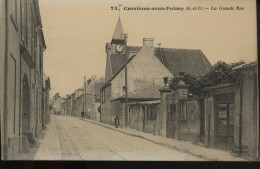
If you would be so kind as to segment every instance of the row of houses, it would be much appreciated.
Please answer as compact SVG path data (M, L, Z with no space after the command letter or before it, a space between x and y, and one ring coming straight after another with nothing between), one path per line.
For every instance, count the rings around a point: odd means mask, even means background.
M106 62L105 83L100 90L101 98L101 113L100 122L108 124L115 125L115 117L119 117L119 124L122 128L127 127L141 131L175 139L190 141L209 148L213 148L228 149L230 153L237 154L253 159L259 159L259 110L258 103L259 99L258 94L258 66L257 62L248 63L234 68L234 71L238 71L240 76L240 82L235 84L229 84L212 87L204 89L206 94L204 97L189 97L188 92L188 86L181 80L176 91L171 90L167 86L167 77L172 77L186 73L193 75L203 75L207 73L212 66L201 50L181 49L154 47L154 38L143 38L143 46L139 47L133 46L127 46L121 21L119 17L111 42L106 44ZM127 65L127 88L125 84L125 64ZM126 89L128 96L128 106L125 110L126 99L125 94Z
M95 120L99 121L100 119L100 114L99 110L100 104L100 89L104 84L104 78L102 77L98 79L94 74L93 76L86 80L85 81L84 86L81 87L77 89L71 94L64 97L59 96L59 94L56 94L51 101L51 108L52 114L61 115L72 116L81 117L81 113L84 112L84 118L92 119Z
M19 1L15 0L0 0L0 84L0 101L1 123L1 159L6 160L16 159L20 154L30 152L32 147L37 146L39 137L43 128L45 128L49 118L49 100L50 78L44 74L43 67L43 53L46 48L42 26L38 0L23 0Z

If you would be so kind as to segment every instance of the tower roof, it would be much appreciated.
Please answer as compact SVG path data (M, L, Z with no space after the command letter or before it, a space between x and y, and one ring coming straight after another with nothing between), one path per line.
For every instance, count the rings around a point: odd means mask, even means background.
M112 38L112 42L114 40L124 40L123 36L121 35L124 33L121 21L121 20L119 17L114 33Z

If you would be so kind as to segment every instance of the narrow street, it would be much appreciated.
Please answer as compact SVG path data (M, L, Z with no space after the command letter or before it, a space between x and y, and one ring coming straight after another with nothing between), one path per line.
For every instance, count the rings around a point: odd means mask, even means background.
M34 160L162 160L166 161L201 160L205 160L189 154L170 149L164 146L158 145L144 139L131 136L94 124L73 117L63 116L52 116L51 121L44 137L34 158Z

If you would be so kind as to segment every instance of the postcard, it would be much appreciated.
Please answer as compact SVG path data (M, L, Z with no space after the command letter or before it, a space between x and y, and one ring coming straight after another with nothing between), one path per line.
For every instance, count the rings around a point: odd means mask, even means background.
M1 160L5 160L104 161L259 161L259 98L257 42L256 0L250 0L91 0L0 0L0 71L1 153Z

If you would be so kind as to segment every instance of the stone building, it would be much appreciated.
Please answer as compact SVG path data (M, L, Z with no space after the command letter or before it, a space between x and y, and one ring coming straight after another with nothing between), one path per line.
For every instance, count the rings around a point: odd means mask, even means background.
M45 113L43 106L43 87L43 53L46 48L42 26L38 0L23 0L19 1L15 0L12 1L0 0L0 20L1 26L0 30L1 36L1 51L0 49L1 67L1 110L1 152L3 159L15 159L19 153L29 152L31 147L37 145L37 138L39 135L43 126L42 119Z
M125 122L125 109L118 110L118 112L112 111L112 107L118 107L113 105L112 101L121 97L124 95L125 87L125 60L127 56L128 82L128 93L148 85L154 83L160 86L164 86L163 79L164 76L172 77L176 75L180 72L185 72L196 75L204 74L210 69L211 65L201 50L179 49L154 47L154 38L143 38L143 46L139 47L129 46L125 46L125 39L120 35L124 34L120 18L119 17L111 43L106 43L106 51L107 55L106 60L105 85L101 89L101 122L113 124L113 120L116 114L120 115L121 122ZM120 106L123 107L123 99Z

